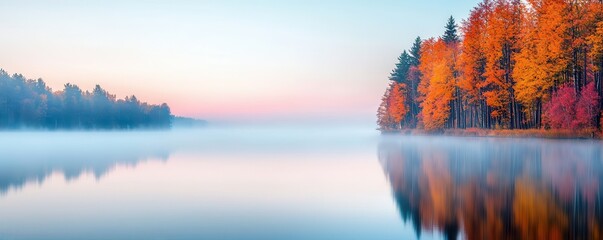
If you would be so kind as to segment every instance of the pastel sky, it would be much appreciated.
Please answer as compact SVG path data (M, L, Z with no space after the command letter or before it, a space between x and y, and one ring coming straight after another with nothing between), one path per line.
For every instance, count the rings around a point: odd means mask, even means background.
M448 0L349 1L339 0L245 1L241 0L191 1L130 1L126 0L88 1L56 1L0 0L0 25L2 32L0 39L0 67L11 73L21 73L30 78L42 78L55 90L60 90L65 82L75 83L84 89L92 89L95 84L99 84L120 98L134 94L140 99L153 103L168 102L174 114L218 121L345 121L374 122L376 109L398 55L410 46L416 36L428 37L441 35L447 18L452 15L460 22L479 1L475 0L452 1Z

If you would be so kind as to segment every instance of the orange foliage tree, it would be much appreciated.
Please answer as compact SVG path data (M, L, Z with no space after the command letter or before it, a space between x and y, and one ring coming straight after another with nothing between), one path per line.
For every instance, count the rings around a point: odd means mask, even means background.
M563 73L569 62L567 48L568 50L566 35L569 26L567 16L569 5L563 0L528 0L532 7L526 12L521 37L521 50L516 57L516 63L513 70L513 76L516 81L514 88L517 100L524 106L524 111L528 120L532 126L539 126L539 115L543 99L547 99L551 90L554 86L562 81L563 77Z
M588 41L591 46L591 51L589 55L593 60L593 68L596 72L595 79L594 79L596 90L599 96L603 96L603 89L602 85L603 79L603 20L596 24L592 34L588 37ZM600 101L599 106L603 108L603 101ZM599 120L599 122L603 127L603 120ZM603 113L600 118L603 119Z
M463 94L462 98L465 104L469 106L469 114L467 124L468 127L487 127L487 120L489 117L484 109L485 104L484 99L482 94L484 82L484 74L486 61L484 49L484 43L487 37L485 31L488 15L491 10L491 3L488 1L480 4L472 10L468 19L464 21L461 30L464 36L462 43L462 49L458 60L459 70L461 73L458 80L458 86L461 90Z
M404 118L408 111L405 99L405 84L392 81L383 96L382 101L377 114L379 128L383 131L389 131L403 128L402 121Z
M572 124L580 128L603 125L596 111L603 107L603 21L603 0L483 0L471 12L460 28L462 35L458 36L454 18L449 18L445 33L440 39L431 38L422 43L418 37L410 51L402 54L389 80L403 85L393 85L388 89L401 92L399 100L387 97L389 103L382 102L379 115L387 116L402 127L410 128L418 127L433 131L449 128L497 128L514 129L541 128L544 116L550 119L560 118L555 114L545 113L544 104L552 111L560 106L574 106L573 112L580 115L579 124ZM557 96L572 95L566 87L573 87L574 99L585 99L581 104L570 102L572 97L559 97L553 101L553 93L563 92Z
M386 90L382 97L380 106L379 107L377 113L377 123L379 127L379 130L384 131L389 131L393 130L396 126L395 122L391 116L389 112L390 106L390 100L389 102L390 94L393 83L390 83L390 85Z
M405 99L405 90L406 85L403 83L398 83L392 82L391 92L388 99L389 103L389 114L392 118L395 123L398 123L399 127L402 128L402 121L407 113L408 110Z
M423 43L421 54L421 61L419 68L422 74L421 84L419 86L419 92L421 96L422 120L425 129L429 131L438 130L444 128L446 122L450 116L451 102L454 96L455 78L454 74L455 62L453 56L455 54L454 49L450 47L441 39L429 39Z
M517 110L514 97L512 71L514 63L514 57L519 49L518 43L521 25L523 7L520 0L496 0L493 4L493 8L487 19L488 23L485 30L487 35L484 49L486 58L485 73L485 90L484 95L487 104L491 109L491 116L496 119L498 124L508 128L515 128L517 124L515 120Z

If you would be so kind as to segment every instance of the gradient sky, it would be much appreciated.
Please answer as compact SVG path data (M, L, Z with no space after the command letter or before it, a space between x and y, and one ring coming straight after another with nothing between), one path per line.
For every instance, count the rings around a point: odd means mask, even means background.
M75 83L84 89L92 89L95 84L99 84L119 98L134 94L140 99L153 103L167 102L174 114L223 121L352 121L372 123L389 74L402 50L409 48L416 36L427 37L440 36L447 19L451 14L460 22L479 0L453 1L449 0L347 1L312 0L308 1L126 1L10 1L0 0L0 25L3 33L0 39L0 67L11 73L21 73L30 78L42 78L55 90L60 90L65 82Z

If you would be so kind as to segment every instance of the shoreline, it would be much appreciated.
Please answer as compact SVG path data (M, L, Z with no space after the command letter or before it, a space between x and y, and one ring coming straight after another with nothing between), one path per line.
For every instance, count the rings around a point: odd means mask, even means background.
M468 129L447 129L436 132L430 132L419 129L407 129L391 131L383 131L380 133L389 135L390 134L412 135L421 136L445 136L468 137L487 137L510 138L529 138L552 139L581 139L586 140L590 139L595 140L603 140L603 133L595 129L591 130L590 129L577 131L567 130L555 130L533 129L497 130L485 129L470 128Z

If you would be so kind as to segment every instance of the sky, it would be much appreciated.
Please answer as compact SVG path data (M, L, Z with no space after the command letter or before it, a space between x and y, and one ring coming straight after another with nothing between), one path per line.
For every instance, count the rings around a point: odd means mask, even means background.
M97 83L119 98L134 94L140 99L152 103L168 103L173 114L223 122L284 122L289 121L374 123L376 110L387 83L387 79L400 53L411 46L417 36L424 38L441 36L447 17L454 16L459 23L479 1L475 0L453 1L449 0L413 1L406 0L358 1L329 0L287 1L250 0L192 1L183 0L167 1L142 1L120 0L94 1L58 1L0 0L0 25L2 32L0 39L0 67L9 73L20 73L31 79L43 78L53 90L61 90L65 83L72 83L90 91Z

